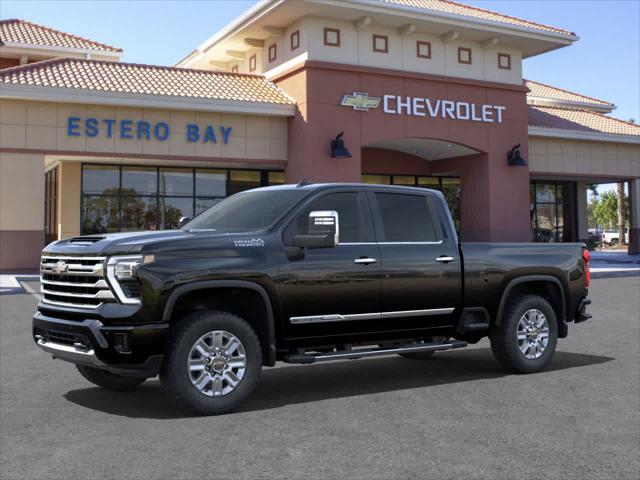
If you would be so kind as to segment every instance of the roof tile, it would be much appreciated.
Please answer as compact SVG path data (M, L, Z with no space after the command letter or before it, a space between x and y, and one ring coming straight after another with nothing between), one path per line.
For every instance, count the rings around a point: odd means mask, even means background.
M575 33L562 29L541 24L483 9L446 0L377 0L386 3L418 8L444 13L470 17L529 28L537 30L574 36Z
M267 103L287 105L295 104L294 100L276 85L257 75L231 73L128 63L65 58L59 58L16 67L0 70L0 84L7 84L44 87L67 88L130 94L142 94L181 97Z
M525 80L524 83L526 87L530 89L528 96L537 97L560 101L574 102L586 104L590 104L607 107L614 107L612 103L590 97L566 90L530 80Z
M597 133L624 135L640 136L640 125L634 124L598 113L589 110L536 106L529 106L529 126Z
M9 19L5 20L0 20L0 40L4 43L9 42L23 44L65 48L114 52L122 52L122 49L114 47L87 39L79 36L60 31L31 22L19 19Z

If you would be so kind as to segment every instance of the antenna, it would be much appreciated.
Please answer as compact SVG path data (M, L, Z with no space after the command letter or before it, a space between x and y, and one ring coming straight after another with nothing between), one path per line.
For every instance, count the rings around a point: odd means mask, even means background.
M301 187L313 184L305 177L302 177L296 186L297 187Z

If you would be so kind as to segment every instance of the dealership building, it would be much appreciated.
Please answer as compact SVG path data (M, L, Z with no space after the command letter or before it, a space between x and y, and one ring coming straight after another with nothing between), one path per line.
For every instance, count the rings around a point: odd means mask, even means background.
M180 217L195 215L228 195L253 187L297 182L304 177L313 182L341 181L407 185L443 190L463 241L586 241L588 184L627 181L631 198L630 251L640 251L640 127L613 117L614 104L570 91L522 78L522 60L573 44L579 38L572 32L476 8L441 0L303 1L263 0L171 67L120 62L121 49L27 21L10 19L0 21L0 270L28 269L37 266L43 245L58 238L120 231L176 228Z

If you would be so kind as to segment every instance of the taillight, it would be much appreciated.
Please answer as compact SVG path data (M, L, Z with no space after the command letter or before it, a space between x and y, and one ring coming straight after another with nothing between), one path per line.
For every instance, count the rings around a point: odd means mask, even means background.
M585 263L585 287L589 287L590 283L590 254L589 252L586 248L582 250L582 257Z

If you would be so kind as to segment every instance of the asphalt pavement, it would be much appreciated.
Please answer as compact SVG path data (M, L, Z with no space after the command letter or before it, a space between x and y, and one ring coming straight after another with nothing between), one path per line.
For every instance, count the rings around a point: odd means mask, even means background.
M467 349L438 353L429 360L407 360L396 356L307 366L282 365L265 371L253 396L236 413L208 418L189 417L174 408L155 379L131 393L106 392L84 381L72 365L55 360L37 348L30 339L31 317L37 301L32 294L11 292L0 297L0 477L4 479L183 478L230 479L234 478L369 479L405 478L570 479L640 479L640 276L626 278L594 279L591 290L593 319L581 325L569 325L569 338L559 341L558 351L548 370L535 375L508 375L499 369L485 340Z

